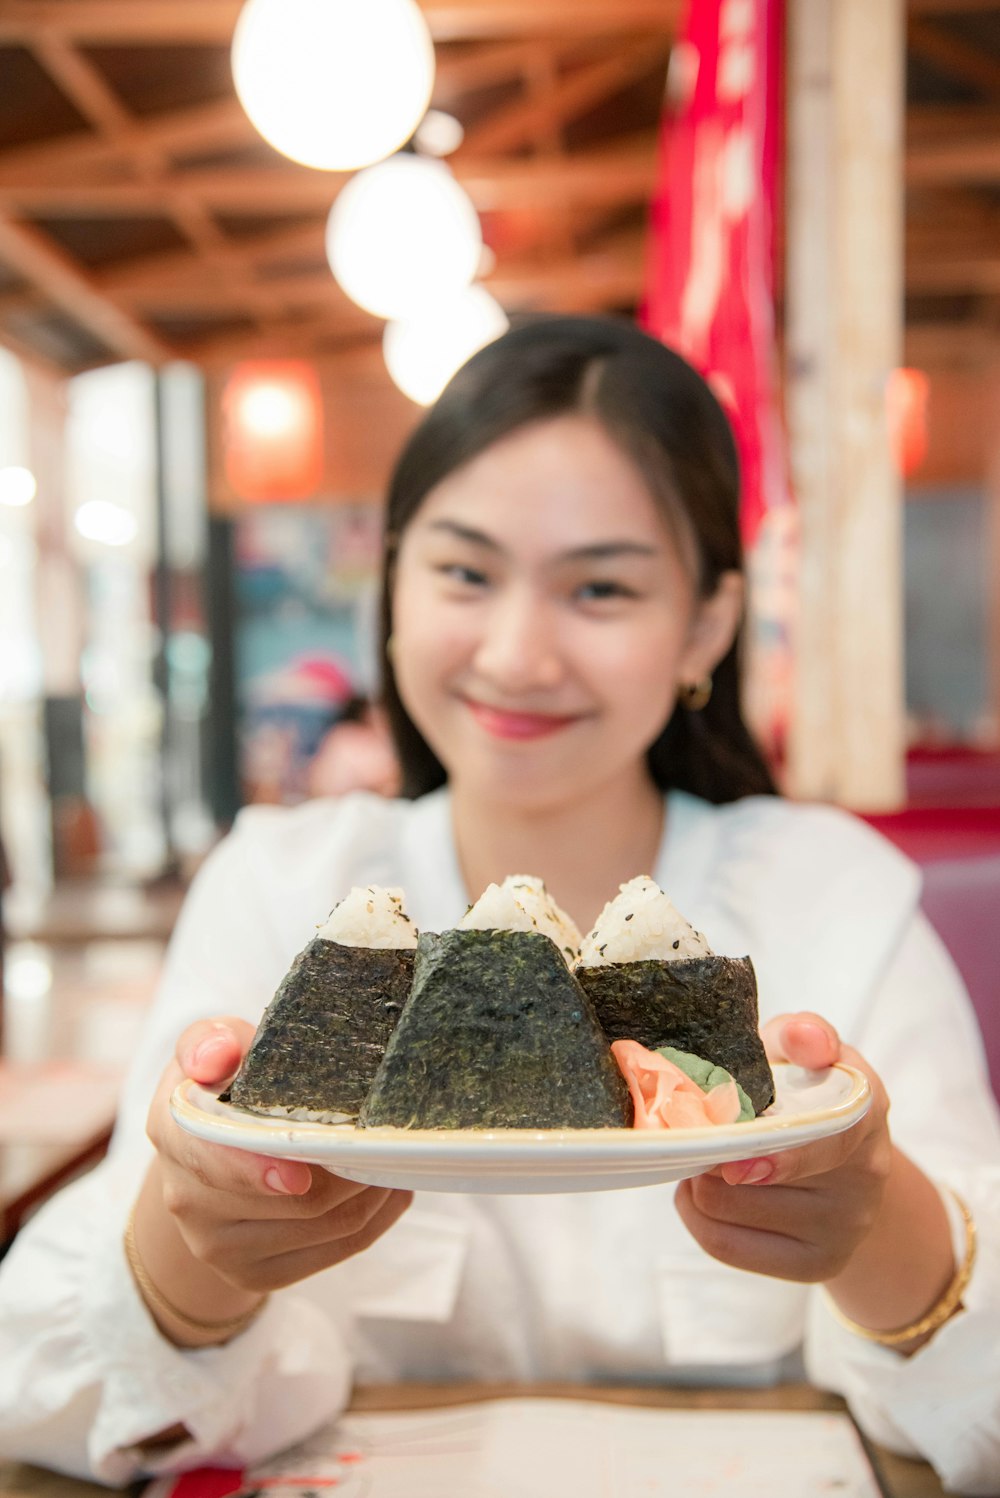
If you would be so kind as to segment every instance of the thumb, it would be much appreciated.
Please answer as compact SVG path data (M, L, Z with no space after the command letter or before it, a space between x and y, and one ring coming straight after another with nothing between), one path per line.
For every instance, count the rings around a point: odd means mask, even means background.
M222 1019L196 1022L182 1033L176 1046L176 1059L184 1075L204 1085L218 1085L235 1075L254 1036L254 1027L246 1021L235 1017L227 1017Z
M836 1029L822 1017L811 1012L799 1012L775 1016L762 1027L761 1033L768 1059L772 1062L788 1062L812 1070L820 1070L833 1065L841 1056L841 1042Z

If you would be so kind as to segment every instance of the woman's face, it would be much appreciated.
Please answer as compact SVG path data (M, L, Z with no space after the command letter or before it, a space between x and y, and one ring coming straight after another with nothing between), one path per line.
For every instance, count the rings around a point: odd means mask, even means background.
M718 600L698 601L691 575L640 472L597 422L575 414L518 429L451 474L429 493L400 539L393 602L393 666L402 703L457 787L520 807L549 807L595 794L602 784L625 775L646 776L645 753L673 712L678 684L701 679L727 650L739 616L739 587L720 627Z

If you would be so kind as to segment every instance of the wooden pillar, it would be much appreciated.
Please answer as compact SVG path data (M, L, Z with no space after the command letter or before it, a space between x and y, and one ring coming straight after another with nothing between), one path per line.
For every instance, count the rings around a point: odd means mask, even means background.
M97 822L86 793L83 705L80 669L86 626L86 600L83 574L69 544L66 498L66 433L68 398L66 379L26 365L30 410L31 466L38 481L36 531L36 609L43 678L43 725L51 822L52 869L56 878L90 874L99 848Z
M801 570L786 786L792 796L832 800L861 809L891 808L904 799L904 687L902 658L901 483L892 465L885 408L886 380L901 359L903 190L902 163L905 22L903 0L793 0L788 6L788 76L787 406L792 476L801 514Z

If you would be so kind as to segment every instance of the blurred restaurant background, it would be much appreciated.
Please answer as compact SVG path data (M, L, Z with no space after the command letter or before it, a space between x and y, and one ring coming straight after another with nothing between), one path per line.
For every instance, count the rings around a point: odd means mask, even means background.
M788 794L837 802L866 816L925 867L927 908L968 981L1000 1079L1000 148L1000 5L962 0L366 0L0 0L0 931L3 937L0 1074L0 1240L6 1242L41 1196L104 1148L118 1087L187 882L242 806L366 788L391 795L396 771L379 714L375 627L384 489L390 466L425 405L467 355L510 323L551 311L624 314L676 345L709 377L735 422L745 479L743 527L752 586L745 688L752 718Z

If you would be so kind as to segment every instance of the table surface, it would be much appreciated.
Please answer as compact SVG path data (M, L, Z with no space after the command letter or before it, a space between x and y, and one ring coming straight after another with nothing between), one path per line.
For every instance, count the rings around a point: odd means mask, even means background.
M518 1384L464 1384L375 1386L357 1389L351 1407L357 1410L379 1410L433 1408L494 1398L539 1396L581 1399L647 1407L694 1409L836 1410L844 1408L842 1400L797 1383L758 1390L598 1387L563 1384L528 1385ZM0 1498L94 1498L108 1493L108 1489L29 1466L0 1462ZM888 1498L943 1498L944 1489L927 1464L902 1458L875 1447L872 1452Z
M34 1206L72 1176L95 1162L105 1147L113 1124L120 1080L131 1057L162 966L163 942L159 938L126 940L120 937L68 948L27 941L11 941L5 955L7 1009L0 1068L0 1243L10 1240ZM48 1118L54 1093L64 1104L55 1120Z

